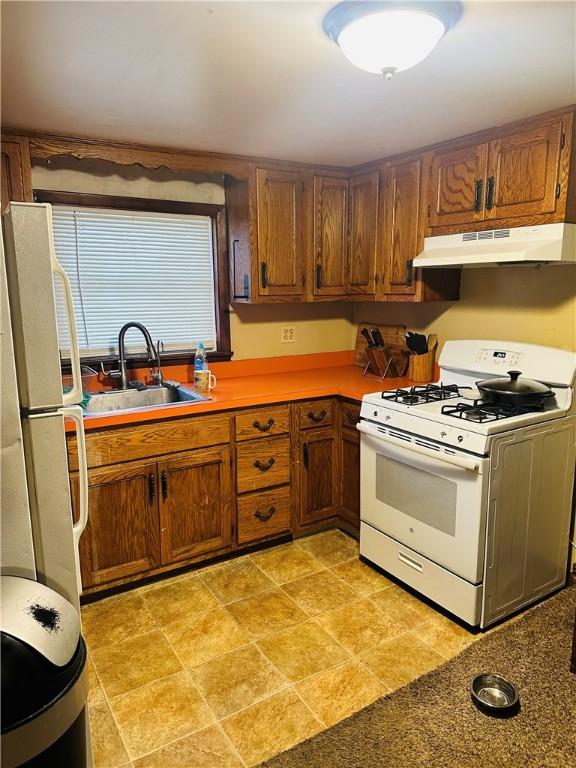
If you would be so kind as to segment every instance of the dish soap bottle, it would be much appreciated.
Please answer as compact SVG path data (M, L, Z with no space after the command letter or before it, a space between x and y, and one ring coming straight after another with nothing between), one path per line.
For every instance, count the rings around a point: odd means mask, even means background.
M200 388L201 388L203 376L200 372L207 370L208 366L207 355L203 344L201 341L197 346L194 358L194 382L196 389L200 383Z

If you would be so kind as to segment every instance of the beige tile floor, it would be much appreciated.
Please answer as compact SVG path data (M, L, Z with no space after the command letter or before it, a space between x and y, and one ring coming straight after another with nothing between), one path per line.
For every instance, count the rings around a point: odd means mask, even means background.
M89 650L90 706L95 768L231 768L253 766L328 727L437 666L478 638L359 561L357 542L339 531L331 531L179 576L83 607L83 626Z

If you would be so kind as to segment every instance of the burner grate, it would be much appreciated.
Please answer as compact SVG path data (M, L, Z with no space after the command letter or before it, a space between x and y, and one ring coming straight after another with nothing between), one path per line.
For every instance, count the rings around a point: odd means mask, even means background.
M491 403L485 403L481 400L474 400L472 404L459 403L454 405L443 405L441 411L442 414L478 423L496 421L531 412L535 412L543 410L542 406L528 408L502 405L498 405Z
M442 401L459 396L459 389L457 385L445 385L441 384L436 384L418 385L414 386L409 389L398 389L381 393L381 399L396 402L406 405L414 405L432 402Z

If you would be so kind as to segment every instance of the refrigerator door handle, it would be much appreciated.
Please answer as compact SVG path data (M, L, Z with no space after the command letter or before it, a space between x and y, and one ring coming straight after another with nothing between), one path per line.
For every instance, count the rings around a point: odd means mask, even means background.
M51 212L50 210L49 233L52 272L61 279L64 291L64 302L67 319L70 344L70 355L72 378L72 389L68 392L63 394L62 402L66 406L74 405L82 402L83 396L80 359L75 319L72 293L69 279L67 274L57 258L54 243Z
M75 547L75 555L77 559L77 574L79 589L80 593L82 589L79 562L79 544L80 538L88 522L88 476L85 434L83 419L83 411L81 407L77 405L63 407L57 411L66 418L71 418L76 422L77 445L79 477L79 517L77 522L73 524L73 535Z

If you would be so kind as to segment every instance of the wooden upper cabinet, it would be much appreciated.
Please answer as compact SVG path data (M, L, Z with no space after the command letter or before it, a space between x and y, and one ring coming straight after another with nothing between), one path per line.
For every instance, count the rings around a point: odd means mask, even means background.
M376 241L378 209L378 198L379 180L378 171L350 178L350 211L348 265L348 293L357 296L374 296L376 291L376 274L377 270L376 251Z
M226 447L196 450L158 464L161 532L162 563L167 564L224 548L231 544L232 538L230 449Z
M146 572L160 564L160 548L156 468L156 463L120 464L110 468L90 470L88 474L89 490L89 520L80 542L80 557L82 582L85 587L96 585ZM73 472L71 479L73 506L77 509L78 489L78 476Z
M488 153L488 143L481 143L462 148L451 149L437 152L433 158L430 177L430 227L438 227L480 221L484 218L484 198Z
M422 249L421 211L422 207L422 160L419 158L391 166L385 170L384 223L382 235L384 255L384 269L383 290L385 294L414 294L416 290L416 283L412 266L413 260Z
M488 172L485 206L485 219L498 219L539 215L555 213L557 203L558 183L563 125L560 119L553 122L534 126L523 131L516 131L490 142L489 149Z
M31 166L28 139L16 136L2 136L0 153L1 161L1 212L5 211L10 201L33 201L31 174Z
M348 225L348 198L349 186L348 179L323 176L314 176L314 275L313 292L314 296L341 296L346 292L347 280Z
M294 297L303 295L305 291L305 273L303 253L303 218L302 213L303 175L297 172L256 168L256 202L255 209L257 240L259 291L259 296Z

